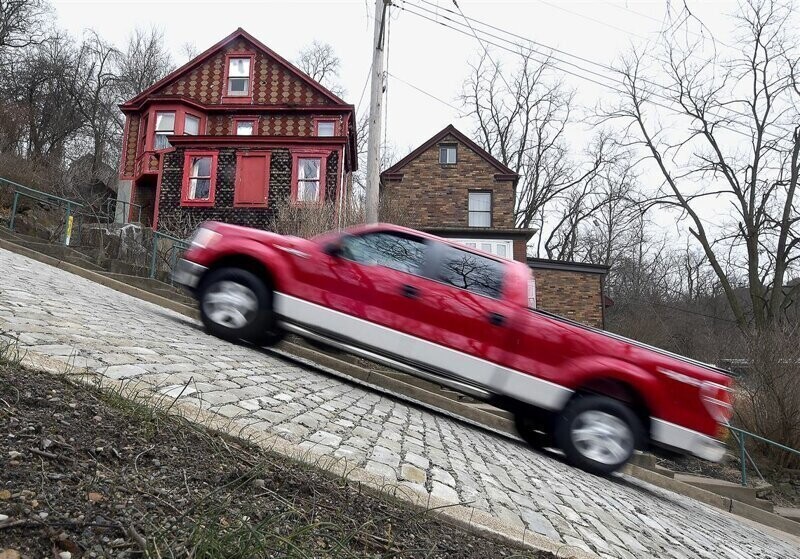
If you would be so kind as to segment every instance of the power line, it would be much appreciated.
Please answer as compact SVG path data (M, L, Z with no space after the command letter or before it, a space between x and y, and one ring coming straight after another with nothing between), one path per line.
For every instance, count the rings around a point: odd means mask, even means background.
M484 30L480 30L481 33L488 36L505 42L513 45L519 48L524 48L536 53L544 57L549 61L554 60L573 67L583 72L586 72L602 79L609 80L615 84L624 85L620 78L611 76L591 70L579 65L552 55L553 51L563 55L586 63L623 77L626 76L624 72L612 66L591 60L525 37L473 18L467 18L461 11L461 16L466 20L474 22L479 25L489 28L504 34L525 41L530 44L537 45L551 52L545 53L532 48L530 45L524 45L500 36L488 32ZM456 25L463 26L465 25L453 19L438 13L439 9L454 15L459 15L453 10L433 4L430 0L414 0L437 8L436 12L422 5L410 4L414 7L447 20ZM639 77L641 81L656 88L678 94L679 92L670 87L648 79L644 77ZM749 119L751 115L736 110L724 105L724 109L736 115ZM671 103L675 103L674 99L650 90L650 94ZM741 134L751 138L749 133L737 129L721 126L721 128ZM774 139L781 140L784 138L773 133L765 132L765 135L770 136ZM666 107L659 105L677 114L683 115L686 114L671 107ZM723 118L718 114L708 111L709 115L719 118ZM628 94L609 86L604 86L617 92ZM787 133L792 133L784 129L778 126L778 128ZM475 33L474 28L470 25L470 30ZM460 29L453 29L462 33L464 32ZM519 55L523 55L520 51L515 53ZM556 67L564 71L564 69L553 64ZM441 24L447 27L453 28L445 24ZM581 76L577 76L583 79L588 79ZM406 2L409 0L401 0L400 1ZM535 59L542 63L543 61Z
M373 65L371 64L369 68L359 100L356 106L356 116L359 114L361 105L363 101L367 86L369 83L370 77L372 73Z
M592 21L601 25L607 27L620 31L629 35L638 37L649 41L649 38L645 36L600 20L588 15L582 14L546 0L537 0L538 2L584 19Z
M489 40L484 38L484 42L518 56L527 56L543 64L548 64L564 73L595 84L625 96L630 92L616 88L617 84L624 87L624 83L615 78L589 70L573 63L540 52L526 45L522 45L516 42L487 32L479 29L480 34L494 38L522 49L526 49L548 58L543 60ZM461 28L452 26L410 9L409 6L431 13L436 13L426 7L410 3L406 0L399 0L404 4L397 6L402 10L431 22L468 36L472 35ZM744 136L752 140L752 133L717 123L715 127ZM650 104L660 107L680 116L690 116L672 106L651 100ZM602 82L578 72L578 70L592 74L604 80L614 81L615 86ZM649 95L663 99L671 103L676 103L673 99L650 90ZM458 26L465 27L467 26L446 16L437 13L437 17L444 19ZM648 80L644 78L640 78L643 82L668 91L672 91L667 87ZM765 131L763 135L777 141L784 140L784 137ZM585 59L581 59L588 62L624 75L622 71ZM737 115L748 118L751 116L728 107L723 108ZM554 60L575 67L575 71L566 69L551 61ZM706 111L711 116L722 119L721 115ZM511 36L521 37L507 31L499 30ZM469 18L485 26L494 27L474 19ZM445 11L454 12L445 8L439 8ZM790 132L779 127L783 132ZM541 44L522 38L536 44Z
M473 35L483 49L486 55L489 59L492 64L497 68L500 68L497 64L492 58L487 47L485 45L481 39L477 34L470 21L464 14L462 10L458 4L456 0L452 0L454 4L458 10L461 16L469 27ZM512 90L511 86L507 82L503 73L500 73L500 77L508 89Z
M616 2L607 0L604 3L619 10L623 10L645 19L656 22L663 25L664 20L655 17L636 10L634 10L629 7ZM735 48L727 43L714 37L713 35L709 35L711 40L719 43L728 48ZM699 38L704 39L708 38L706 35L692 31L687 30L687 33Z
M423 94L456 111L458 118L463 118L470 115L462 113L461 109L444 100L397 76L395 74L389 73L388 76Z

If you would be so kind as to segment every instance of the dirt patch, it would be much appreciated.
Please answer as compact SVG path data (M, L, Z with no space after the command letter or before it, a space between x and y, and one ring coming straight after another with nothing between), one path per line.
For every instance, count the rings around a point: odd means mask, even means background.
M179 557L206 558L305 557L405 557L450 558L523 557L550 558L551 554L528 552L484 538L435 519L430 514L392 498L363 491L359 485L261 449L240 440L209 431L187 421L61 377L0 365L0 540L3 547L18 551L22 557L51 557L61 559L89 557Z

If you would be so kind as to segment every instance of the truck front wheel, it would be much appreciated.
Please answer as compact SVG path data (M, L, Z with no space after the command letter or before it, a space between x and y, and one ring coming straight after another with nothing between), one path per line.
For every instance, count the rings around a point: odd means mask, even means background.
M641 440L642 434L641 423L633 411L620 401L600 395L577 396L556 420L555 433L555 440L571 464L595 474L606 475L618 470L630 459Z
M277 326L272 308L272 292L258 277L249 271L237 268L220 268L209 273L202 283L199 290L199 303L201 319L208 332L218 337L231 341L243 340L260 345L271 345L278 342L283 335Z

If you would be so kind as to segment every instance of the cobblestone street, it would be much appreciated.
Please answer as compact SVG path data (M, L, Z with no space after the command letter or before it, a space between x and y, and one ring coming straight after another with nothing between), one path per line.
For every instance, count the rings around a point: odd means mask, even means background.
M113 379L144 379L160 392L176 397L190 379L195 380L183 392L182 398L241 423L275 433L303 448L345 457L367 471L404 482L415 490L450 500L467 502L508 522L553 539L609 557L738 558L760 557L772 559L800 557L793 545L721 511L627 477L610 480L592 476L514 442L279 359L268 353L227 343L206 335L181 315L106 288L79 277L0 249L0 330L15 334L27 350L100 372Z

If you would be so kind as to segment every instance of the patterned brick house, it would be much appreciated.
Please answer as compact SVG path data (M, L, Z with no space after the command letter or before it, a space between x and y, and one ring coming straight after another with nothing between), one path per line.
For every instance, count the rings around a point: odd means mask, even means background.
M603 328L605 300L603 293L603 280L608 268L601 266L527 258L527 243L536 230L515 227L514 212L518 175L450 124L381 174L381 219L423 230L499 256L529 263L536 281L536 299L537 307L595 327Z
M241 28L121 106L126 118L118 200L140 205L142 225L158 228L160 222L216 220L269 229L279 206L289 204L301 207L329 202L333 212L344 198L349 175L357 167L354 108L319 84ZM128 218L137 218L132 209Z

